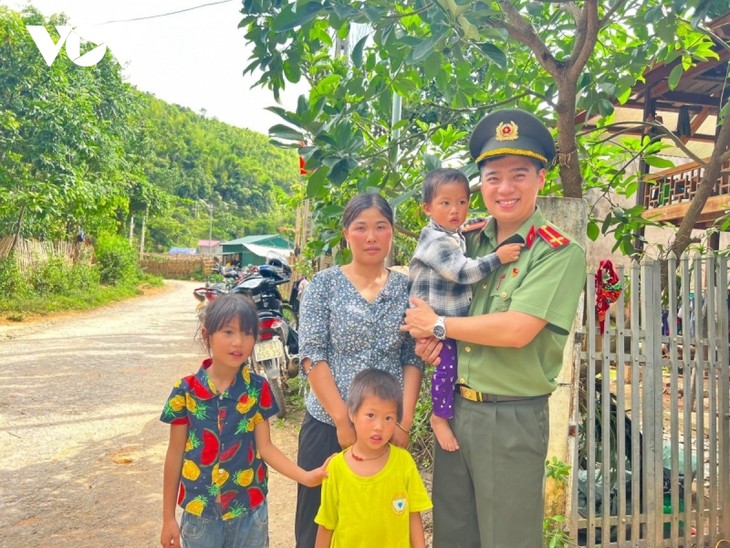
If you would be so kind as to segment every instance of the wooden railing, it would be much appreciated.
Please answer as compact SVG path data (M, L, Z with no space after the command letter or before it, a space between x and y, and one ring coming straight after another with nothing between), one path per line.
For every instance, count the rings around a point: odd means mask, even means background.
M654 209L682 203L690 203L694 197L705 170L706 169L695 162L691 162L667 170L647 175L645 181L643 204L646 209ZM730 196L730 160L723 164L720 175L713 191L713 196Z

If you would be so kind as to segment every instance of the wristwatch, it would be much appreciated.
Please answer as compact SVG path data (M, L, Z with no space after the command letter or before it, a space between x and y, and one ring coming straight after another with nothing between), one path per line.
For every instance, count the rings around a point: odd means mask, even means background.
M436 338L440 340L444 340L446 338L445 317L440 315L437 319L435 324L433 328L433 333Z

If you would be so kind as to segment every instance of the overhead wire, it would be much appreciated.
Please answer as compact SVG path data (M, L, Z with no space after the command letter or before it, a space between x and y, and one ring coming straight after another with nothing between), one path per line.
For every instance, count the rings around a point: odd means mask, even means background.
M231 2L233 0L219 0L219 1L202 4L179 10L153 15L131 18L128 19L112 20L99 24L101 25L139 21L159 18L182 13L195 10L202 8Z

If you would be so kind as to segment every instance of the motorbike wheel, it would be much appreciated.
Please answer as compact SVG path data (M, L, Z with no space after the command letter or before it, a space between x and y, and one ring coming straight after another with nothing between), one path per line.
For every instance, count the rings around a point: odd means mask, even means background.
M282 303L282 314L288 325L296 330L298 323L298 317L292 306L288 303Z
M278 405L279 411L276 416L279 418L284 418L287 412L287 408L285 396L286 392L286 382L283 376L278 376L275 378L270 378L265 372L273 367L278 367L278 363L271 363L277 360L263 360L263 361L255 363L255 371L266 378L270 386L274 399Z
M278 418L284 418L287 413L287 408L285 396L284 383L283 379L279 376L278 378L269 380L273 396L277 403L280 411L276 414Z

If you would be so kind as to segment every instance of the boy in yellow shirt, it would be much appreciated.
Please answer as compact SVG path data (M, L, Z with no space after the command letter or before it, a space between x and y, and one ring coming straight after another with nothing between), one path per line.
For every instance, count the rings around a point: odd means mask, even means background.
M332 458L327 469L328 475L322 486L321 505L314 521L319 525L315 548L343 547L352 548L378 546L392 548L425 548L425 539L420 512L430 509L432 505L415 463L409 452L389 443L402 413L402 390L397 380L387 372L372 368L358 372L351 385L347 399L348 412L357 436L354 444Z

